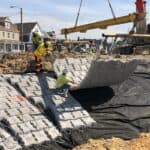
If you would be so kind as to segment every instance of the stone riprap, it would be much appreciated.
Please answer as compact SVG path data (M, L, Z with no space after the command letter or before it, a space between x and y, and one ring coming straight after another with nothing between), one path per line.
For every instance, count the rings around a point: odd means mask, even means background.
M54 90L55 79L52 78L45 74L40 74L42 75L37 76L34 74L28 74L24 75L12 75L9 77L7 76L11 84L17 85L22 93L32 101L35 105L40 106L45 109L50 109L52 112L55 119L58 124L59 127L62 131L70 129L76 129L76 128L92 126L95 122L90 116L88 112L84 109L81 106L70 94L68 98L66 98L62 95L58 95L55 89Z
M46 141L51 141L62 135L60 133L53 124L47 117L45 113L41 112L38 108L33 105L24 97L12 86L3 79L4 80L0 82L0 127L4 128L0 130L0 131L3 130L0 134L5 134L4 138L0 136L0 146L4 149L8 150L9 149L18 149L18 147L30 146L30 145L34 144L38 144L42 143ZM1 78L8 78L13 76L9 75L7 76L1 76ZM7 143L8 141L12 142L7 145ZM9 132L4 129L9 129ZM10 148L7 147L9 146Z
M138 64L138 60L134 59L122 60L124 59L111 59L113 58L105 59L104 59L84 58L71 58L67 57L69 58L60 59L56 59L53 65L56 75L59 76L65 68L66 69L69 71L68 75L75 83L74 87L76 88L74 89L80 89L98 87L105 86L109 86L111 85L120 83L127 79L131 73L133 73L136 68Z

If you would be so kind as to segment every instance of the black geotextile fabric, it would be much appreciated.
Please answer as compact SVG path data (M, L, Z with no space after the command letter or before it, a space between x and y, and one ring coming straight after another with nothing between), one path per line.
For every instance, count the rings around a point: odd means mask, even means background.
M105 87L93 89L82 90L74 92L73 95L90 114L96 121L97 125L93 128L88 129L88 131L91 135L92 137L96 138L98 137L109 138L113 136L120 137L126 139L130 139L136 136L141 132L150 132L150 75L148 74L143 74L137 73L139 74L133 74L133 75L129 77L129 79L122 83L122 84L110 87Z
M119 137L125 139L131 139L138 136L140 132L150 132L150 74L139 73L135 73L127 80L120 84L110 87L103 87L99 88L87 89L75 91L71 93L90 114L93 119L98 123L92 127L84 129L76 130L64 133L63 138L57 139L56 143L52 143L41 145L39 149L41 148L46 150L45 146L49 147L49 149L60 149L58 150L70 149L77 145L85 143L88 139L95 138L93 139L100 138L104 138ZM37 149L37 147L33 147L30 149Z

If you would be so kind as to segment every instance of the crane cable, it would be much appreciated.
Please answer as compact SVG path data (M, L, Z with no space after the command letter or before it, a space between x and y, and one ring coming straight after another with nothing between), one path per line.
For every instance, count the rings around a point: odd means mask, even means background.
M83 1L84 0L81 0L80 3L77 15L74 27L76 27L78 23L79 18L82 5ZM107 0L110 8L111 10L111 12L113 16L113 18L116 18L112 5L110 1L111 0Z
M77 26L80 14L80 12L82 5L83 0L81 0L80 3L79 8L76 19L74 27L76 27Z
M110 8L111 9L111 13L112 13L114 20L116 17L114 11L111 4L110 0L107 0Z

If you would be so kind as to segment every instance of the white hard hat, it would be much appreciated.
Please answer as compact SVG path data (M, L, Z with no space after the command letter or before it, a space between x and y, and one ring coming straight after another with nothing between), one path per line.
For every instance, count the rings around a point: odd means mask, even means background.
M68 72L67 68L66 70L65 68L63 71L64 74L67 74Z

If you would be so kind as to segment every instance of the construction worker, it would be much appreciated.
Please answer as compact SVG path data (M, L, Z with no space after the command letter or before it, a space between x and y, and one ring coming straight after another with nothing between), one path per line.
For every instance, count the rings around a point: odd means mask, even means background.
M32 39L33 47L33 51L37 49L40 44L41 40L41 36L36 32L33 32Z
M72 85L70 85L75 83L67 76L68 71L66 70L68 69L64 69L61 75L59 76L58 76L55 87L57 89L57 93L63 94L65 96L63 97L68 97L68 91L71 89L73 89Z
M92 55L93 54L93 50L91 49L89 49L88 52L89 55Z
M36 64L36 72L38 72L42 70L42 63L41 63L44 57L47 53L51 53L52 49L53 51L51 43L49 40L50 39L44 39L44 42L40 44L38 48L34 51L35 60Z

